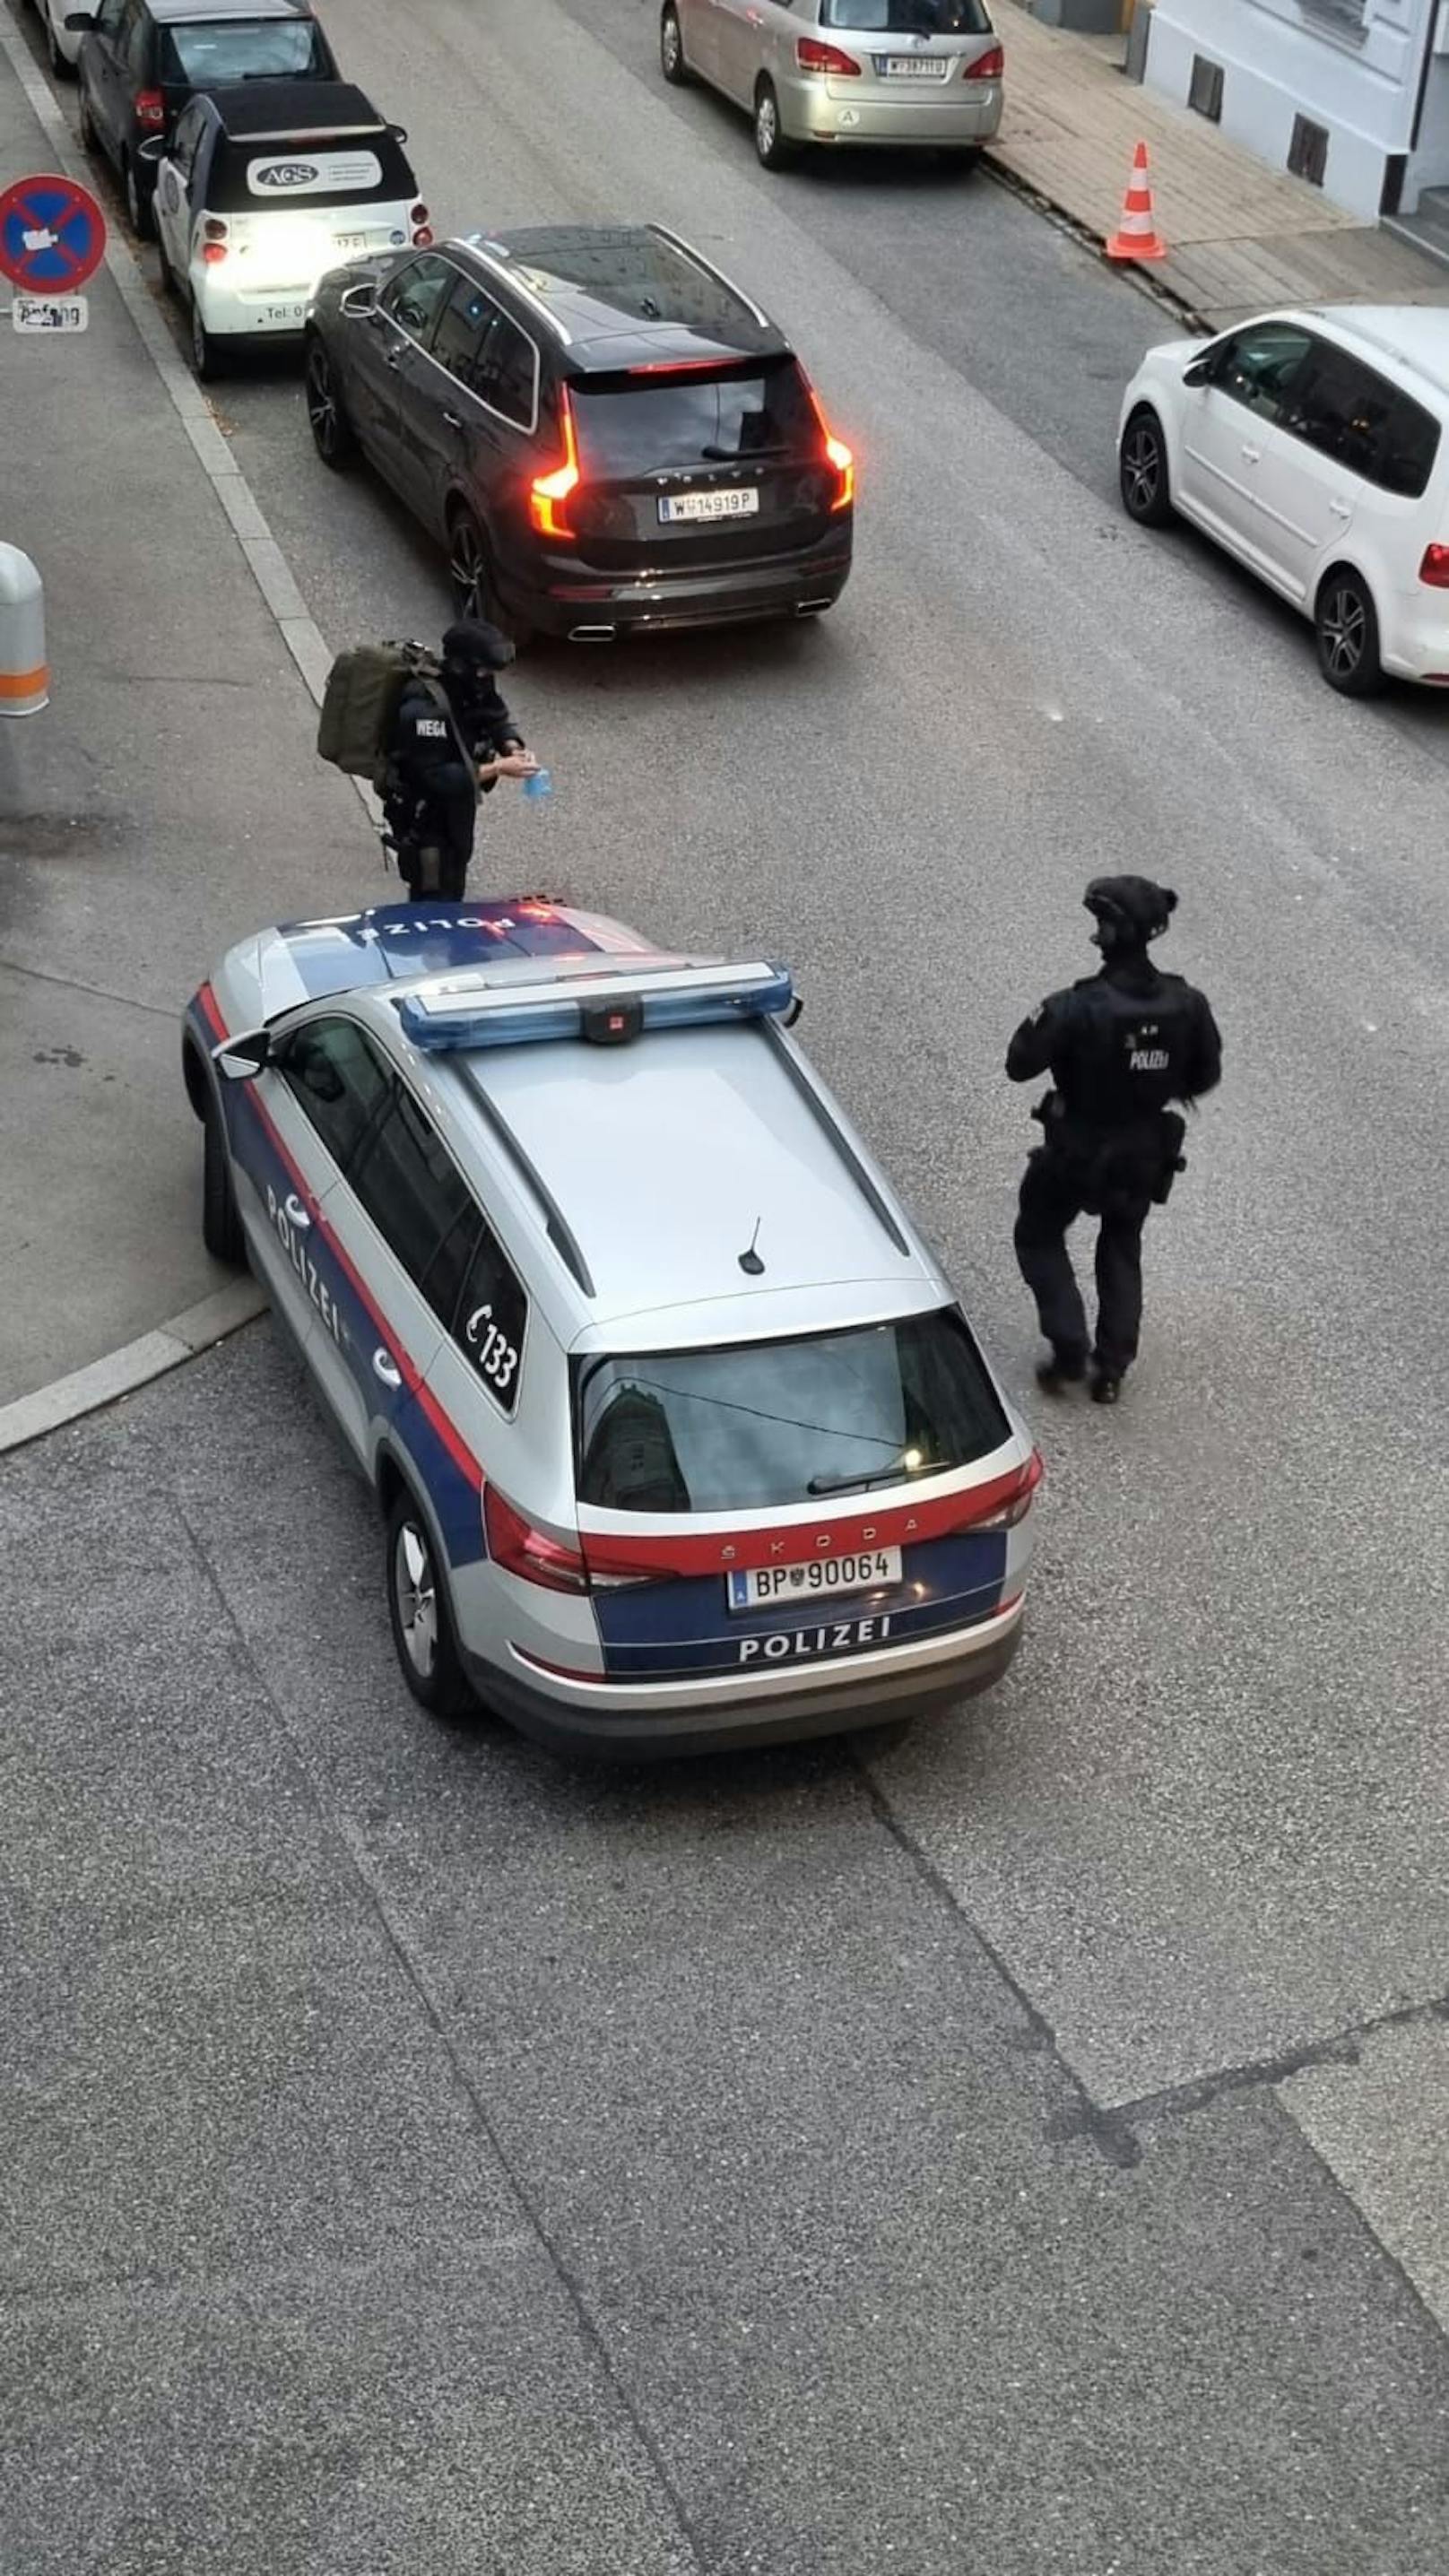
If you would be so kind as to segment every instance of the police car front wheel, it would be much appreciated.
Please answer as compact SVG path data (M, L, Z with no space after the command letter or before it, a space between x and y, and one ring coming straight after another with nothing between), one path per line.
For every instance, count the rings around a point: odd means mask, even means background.
M219 1112L213 1103L204 1112L202 1233L205 1246L214 1259L238 1270L246 1266L245 1239L236 1202Z
M403 1677L414 1698L431 1714L447 1717L462 1715L474 1702L458 1653L449 1602L425 1522L410 1494L400 1493L389 1515L387 1542L388 1602L395 1648Z

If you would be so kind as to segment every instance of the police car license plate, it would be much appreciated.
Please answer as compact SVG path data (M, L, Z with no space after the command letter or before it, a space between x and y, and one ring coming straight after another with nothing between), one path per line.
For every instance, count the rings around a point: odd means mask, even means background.
M760 506L758 488L752 486L661 497L658 504L659 516L663 523L709 520L757 514Z
M782 1607L792 1610L803 1603L901 1582L903 1557L899 1548L863 1549L853 1554L729 1572L726 1579L728 1607L733 1614L759 1612Z
M888 78L942 80L948 75L950 64L948 59L923 56L903 57L876 57L877 70Z

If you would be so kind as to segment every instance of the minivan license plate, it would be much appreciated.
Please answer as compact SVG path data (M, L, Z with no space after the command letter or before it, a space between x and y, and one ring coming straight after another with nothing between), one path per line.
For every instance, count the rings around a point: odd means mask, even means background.
M878 66L887 77L941 80L947 76L950 67L948 59L924 56L878 58Z
M698 521L757 514L760 506L758 487L750 486L660 497L658 505L661 522Z
M731 1571L727 1576L727 1601L731 1613L760 1612L784 1606L792 1610L808 1601L900 1583L903 1559L900 1548L873 1548L831 1558Z

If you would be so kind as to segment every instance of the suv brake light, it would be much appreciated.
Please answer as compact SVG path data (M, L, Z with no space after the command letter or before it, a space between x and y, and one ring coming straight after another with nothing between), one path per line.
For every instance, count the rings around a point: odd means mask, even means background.
M855 489L855 470L852 450L833 434L815 389L811 385L808 389L811 404L823 433L825 454L837 477L837 488L831 503L832 512L841 510L853 504Z
M1002 1503L980 1517L968 1508L955 1528L962 1530L987 1531L1014 1527L1027 1515L1044 1475L1044 1463L1039 1452L1034 1448L1029 1459L1019 1474L1015 1488Z
M1419 569L1419 581L1429 586L1449 588L1449 545L1441 543L1430 543L1425 549Z
M143 89L137 93L134 104L134 113L139 124L157 129L164 128L166 120L166 107L164 93L159 89Z
M484 1492L484 1526L490 1557L502 1569L548 1590L578 1594L617 1589L626 1585L660 1580L659 1569L636 1565L592 1544L587 1562L582 1552L557 1540L530 1523L490 1485Z
M797 65L801 71L849 77L861 75L861 63L842 50L814 39L798 38L796 46Z
M1001 78L1004 74L1005 61L1003 48L999 44L992 46L982 55L966 65L963 74L964 79L976 81Z
M561 430L565 453L563 465L533 480L529 498L529 517L534 530L549 538L573 538L576 532L567 518L564 506L581 481L572 410L568 390L565 386L561 392Z

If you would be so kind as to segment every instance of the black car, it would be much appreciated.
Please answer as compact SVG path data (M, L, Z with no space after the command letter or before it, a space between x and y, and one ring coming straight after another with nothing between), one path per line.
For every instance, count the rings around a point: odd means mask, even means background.
M306 0L101 0L94 10L67 13L67 28L85 31L78 61L81 134L86 146L111 160L124 186L131 226L143 238L151 234L154 167L139 158L140 146L155 137L169 138L181 109L194 94L253 79L336 80L340 74L326 37Z
M313 436L322 459L337 467L359 446L423 523L447 545L458 608L508 628L603 642L627 632L819 613L837 600L851 568L854 469L784 336L750 300L679 239L656 226L534 228L460 239L335 270L322 280L307 318L307 400Z

